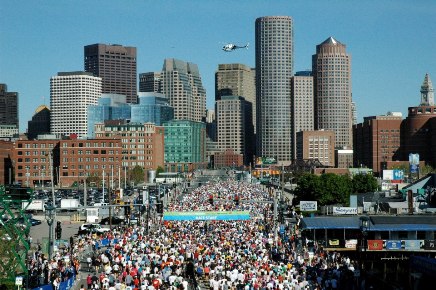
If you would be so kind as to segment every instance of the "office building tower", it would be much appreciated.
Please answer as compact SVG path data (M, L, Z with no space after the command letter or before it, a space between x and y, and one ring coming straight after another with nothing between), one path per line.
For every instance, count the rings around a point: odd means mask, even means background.
M314 130L310 131L301 131L297 132L296 137L296 146L297 150L296 159L299 160L318 160L322 165L327 166L333 167L335 164L335 148L334 144L335 140L334 136L334 132L330 131L319 130Z
M220 100L222 96L240 96L244 97L245 101L251 102L253 110L253 125L256 129L256 124L255 120L256 116L256 99L255 76L255 70L245 65L235 63L237 64L219 64L218 69L215 74L215 99L216 101Z
M40 105L35 111L34 115L30 121L28 121L28 130L27 135L28 139L33 139L37 138L38 135L50 134L50 110L47 106L43 105Z
M370 168L376 175L381 176L384 169L388 169L388 164L390 164L396 160L401 160L400 149L400 129L402 121L402 114L389 112L385 115L364 117L363 123L353 125L354 154L353 161L355 167L360 167Z
M92 44L84 47L84 68L86 72L91 72L95 76L102 78L102 93L113 93L125 95L128 103L137 103L137 70L136 47L129 47L120 45Z
M88 106L88 110L87 114L88 122L87 132L88 138L95 138L95 125L98 123L102 123L107 120L131 120L131 105L126 103L126 96L118 94L102 94L98 100L96 105L92 105Z
M357 123L357 109L356 104L355 102L351 102L351 106L352 120L352 125L358 124Z
M7 84L0 84L0 125L5 125L5 126L14 128L13 132L18 131L19 125L19 117L18 96L18 92L7 92ZM0 136L1 138L6 136Z
M206 109L206 116L205 120L206 126L206 133L208 138L210 138L210 140L214 142L217 141L217 126L215 112L214 110Z
M317 129L331 130L335 132L335 145L339 148L352 148L352 114L351 73L351 57L346 51L346 46L333 38L334 37L330 37L316 47L316 53L312 58L315 93L315 125Z
M203 87L197 64L195 64L175 59L165 59L161 76L162 80L162 93L168 97L170 105L174 108L174 118L178 120L187 120L199 122L204 121L206 110L206 92Z
M246 166L253 162L254 146L254 131L252 123L252 103L247 101L243 97L237 96L221 96L221 99L216 101L217 136L218 145L222 152L231 149L234 153L243 155L244 159L243 161Z
M148 73L143 73L139 74L139 91L142 92L159 92L159 94L162 90L161 72L146 72Z
M206 131L204 122L199 122L184 120L172 120L164 123L165 133L164 139L165 155L165 166L164 170L167 172L190 172L193 170L201 168L206 168L207 164L206 153Z
M422 84L420 92L421 92L421 106L435 106L434 97L434 89L430 78L428 73L427 73L424 78L423 84Z
M50 130L52 134L56 134L69 135L74 134L82 138L87 136L88 123L87 118L88 106L97 104L97 100L101 95L101 77L94 77L92 73L84 72L60 72L57 76L53 76L50 81L50 97L51 121Z
M314 131L314 98L313 77L310 72L303 71L305 72L297 72L291 79L291 113L292 119L291 123L292 133L292 140L296 140L296 134L301 131ZM296 159L296 142L293 142L293 159Z
M291 17L285 16L268 16L256 19L255 26L256 49L255 53L256 57L256 123L257 127L256 132L256 150L258 156L275 158L280 162L292 161L291 108L291 84L290 80L293 75L293 21Z

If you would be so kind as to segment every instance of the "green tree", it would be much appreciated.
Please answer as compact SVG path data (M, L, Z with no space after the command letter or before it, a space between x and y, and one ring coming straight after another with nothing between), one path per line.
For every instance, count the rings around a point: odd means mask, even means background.
M142 167L138 165L137 165L130 171L131 181L132 181L136 184L140 183L144 181L144 171Z
M420 175L423 176L424 176L430 173L435 173L436 171L436 169L429 165L424 165L424 166L420 168Z
M313 174L309 174L308 173L301 175L298 180L297 186L294 192L296 197L298 201L305 200L312 201L316 200L317 196L319 196L322 191L322 186L321 181L319 176Z
M159 176L160 174L160 173L164 172L164 169L160 166L158 166L156 170L156 176Z
M317 196L317 200L323 205L334 204L346 204L348 201L349 195L352 189L351 179L346 175L340 175L329 173L321 176L322 190L321 195Z
M370 174L356 174L355 176L354 174L352 181L353 189L353 193L358 193L373 192L377 190L378 188L378 184L376 178Z

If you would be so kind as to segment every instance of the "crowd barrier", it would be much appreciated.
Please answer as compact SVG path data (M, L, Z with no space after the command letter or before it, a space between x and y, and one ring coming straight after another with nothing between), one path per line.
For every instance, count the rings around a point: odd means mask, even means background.
M75 275L74 275L66 281L60 283L59 288L56 290L68 290L72 288L74 284L75 280ZM53 290L53 285L51 284L45 284L47 285L42 285L38 287L31 289L34 290Z

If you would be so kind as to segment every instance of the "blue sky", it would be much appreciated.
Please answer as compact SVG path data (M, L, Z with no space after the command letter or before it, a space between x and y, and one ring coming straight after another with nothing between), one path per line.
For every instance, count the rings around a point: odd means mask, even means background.
M436 1L430 0L386 0L370 1L334 0L316 1L280 0L274 1L246 0L190 0L168 1L164 0L94 1L89 0L61 1L46 1L1 0L0 8L0 83L7 83L9 91L19 92L20 132L24 131L36 108L42 103L49 105L50 88L49 81L57 72L83 70L83 46L96 43L113 43L137 47L137 61L138 73L161 70L165 58L176 58L198 64L207 94L207 108L214 108L214 74L219 63L241 63L254 67L254 24L257 17L275 15L290 15L294 21L294 71L311 69L311 59L317 45L330 36L347 45L347 50L352 56L352 83L353 99L357 105L358 122L362 121L364 116L384 114L388 111L400 111L406 117L407 107L418 105L420 101L420 89L425 73L429 73L436 86ZM220 47L227 42L241 44L250 43L250 49L224 53Z

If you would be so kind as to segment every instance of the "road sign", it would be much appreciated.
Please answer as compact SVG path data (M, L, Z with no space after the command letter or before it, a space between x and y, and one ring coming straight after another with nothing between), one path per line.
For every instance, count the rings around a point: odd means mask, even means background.
M15 281L15 285L18 286L22 286L23 284L23 277L21 276L17 276L19 277L16 277Z

